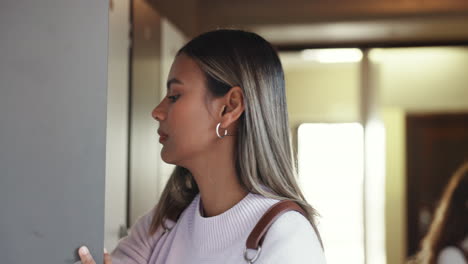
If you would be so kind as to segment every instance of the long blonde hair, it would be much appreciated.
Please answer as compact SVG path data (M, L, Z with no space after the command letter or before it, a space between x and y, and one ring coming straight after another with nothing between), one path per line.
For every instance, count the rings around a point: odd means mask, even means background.
M468 161L462 164L454 173L446 186L435 211L434 218L425 237L421 241L421 250L407 263L430 264L435 264L439 253L445 247L450 246L454 246L461 242L468 234L468 210L467 206L468 202Z
M307 218L320 238L315 222L316 211L307 202L297 183L297 167L292 151L286 100L284 75L282 65L274 48L264 39L256 34L239 30L225 29L205 33L195 38L181 48L178 54L185 54L195 61L204 73L206 78L207 87L211 95L218 97L227 93L231 87L238 86L243 89L245 110L239 120L236 144L236 170L242 187L249 192L280 200L288 199L296 202L305 210ZM149 234L154 234L161 224L164 228L164 219L176 220L180 214L191 202L199 192L197 185L190 171L177 165L167 183L155 210Z

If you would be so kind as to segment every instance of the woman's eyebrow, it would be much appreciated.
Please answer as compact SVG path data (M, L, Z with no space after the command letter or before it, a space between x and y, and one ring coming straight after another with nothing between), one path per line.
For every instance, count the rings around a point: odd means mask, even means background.
M173 78L167 81L167 90L170 90L170 86L173 84L178 84L183 85L183 82L176 78Z

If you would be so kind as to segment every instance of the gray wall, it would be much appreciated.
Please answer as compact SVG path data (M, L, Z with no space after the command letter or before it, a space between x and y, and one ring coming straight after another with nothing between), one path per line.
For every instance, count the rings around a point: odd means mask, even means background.
M108 15L108 1L84 0L77 1L61 0L1 0L0 5L0 211L0 263L72 263L76 261L76 248L83 244L88 244L98 263L102 263L102 252L104 232L104 203L106 108Z

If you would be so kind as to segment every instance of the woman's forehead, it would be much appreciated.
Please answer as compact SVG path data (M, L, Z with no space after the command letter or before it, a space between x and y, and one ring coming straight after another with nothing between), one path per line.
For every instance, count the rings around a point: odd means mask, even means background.
M193 59L188 56L184 54L179 54L175 59L173 63L170 71L168 80L175 78L180 80L182 77L187 78L199 78L203 79L203 73L199 66L198 65Z
M173 87L183 87L183 89L189 88L190 90L197 89L205 89L205 78L204 74L196 62L188 56L183 54L180 54L175 58L168 76L167 83L167 88L169 93Z

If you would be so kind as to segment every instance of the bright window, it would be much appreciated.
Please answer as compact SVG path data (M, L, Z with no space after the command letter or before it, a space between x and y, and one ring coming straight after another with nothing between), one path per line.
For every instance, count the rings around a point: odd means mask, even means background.
M354 264L364 264L363 185L363 171L364 159L363 126L358 123L341 123L335 124L307 123L300 125L298 132L298 150L299 182L308 202L317 210L321 216L318 220L318 226L324 243L326 256L328 264L339 264L343 263Z

